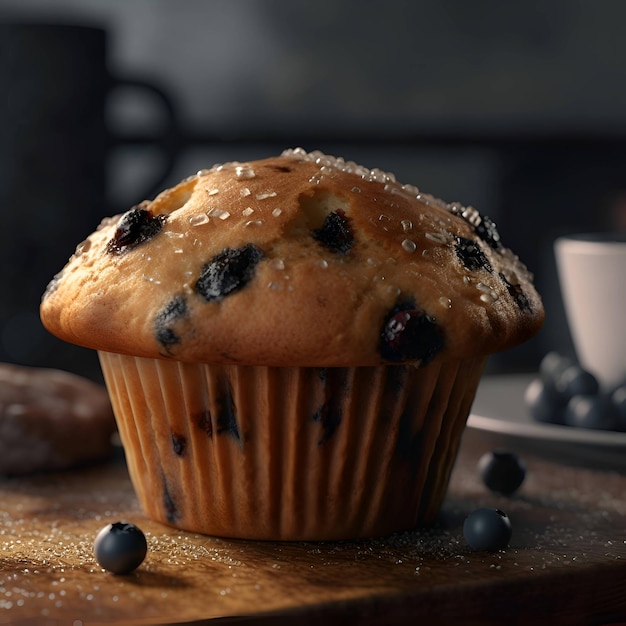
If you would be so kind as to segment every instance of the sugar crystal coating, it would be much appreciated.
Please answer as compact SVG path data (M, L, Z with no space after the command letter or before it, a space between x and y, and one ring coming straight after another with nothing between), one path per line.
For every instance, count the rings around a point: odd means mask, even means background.
M402 242L402 247L406 252L411 253L415 252L417 248L417 246L414 241L413 241L409 239L404 239Z
M448 353L462 356L479 350L504 349L536 330L543 312L526 267L502 243L494 223L473 208L441 201L415 187L397 182L392 174L318 152L307 153L297 148L278 158L219 164L137 207L127 216L103 225L46 295L43 317L54 308L50 326L61 327L70 316L58 312L71 304L65 294L80 282L90 287L90 298L77 298L83 311L115 298L124 299L120 318L109 323L96 315L71 314L72 324L66 335L104 350L187 360L244 363L261 359L271 365L307 363L315 367L381 363L381 324L399 298L409 297L444 330ZM232 314L244 288L246 302L262 303L254 317L237 322ZM144 248L120 261L101 253L105 248L124 250L146 240ZM132 314L133 301L146 303L148 320ZM232 294L227 307L203 306L201 302L218 303ZM90 328L96 318L105 328ZM129 333L115 332L125 325ZM118 286L116 275L125 273ZM161 226L163 236L154 236Z

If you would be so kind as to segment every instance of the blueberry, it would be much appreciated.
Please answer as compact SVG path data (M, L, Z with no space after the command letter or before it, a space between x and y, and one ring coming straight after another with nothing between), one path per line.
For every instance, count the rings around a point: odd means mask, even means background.
M172 525L175 525L180 516L180 512L176 502L171 492L165 476L164 475L162 480L163 484L163 506L165 513L166 520Z
M185 436L177 434L172 431L171 438L172 446L173 450L176 455L181 457L185 455L187 447L187 440Z
M572 365L561 372L560 376L556 379L555 384L557 391L569 399L576 395L596 395L599 391L599 384L594 375L577 365Z
M325 402L318 408L313 417L313 421L320 423L322 427L322 435L318 441L318 446L328 441L337 430L342 420L342 413L340 409L333 410L332 403Z
M553 351L546 354L541 361L539 367L539 372L541 376L546 382L550 382L555 385L557 381L565 370L575 364L571 359L560 354L557 352Z
M312 231L312 236L319 242L331 251L340 254L347 254L350 250L354 242L353 234L350 225L349 220L346 216L344 211L338 210L328 214L322 227Z
M176 324L189 316L189 310L186 300L183 296L177 295L164 306L156 315L154 321L154 331L156 339L166 350L168 347L178 343L181 341L180 337L175 328Z
M475 227L475 231L478 236L489 245L492 249L497 250L502 247L501 239L495 223L487 216L483 215L479 224Z
M481 457L478 463L478 469L481 477L484 483L491 491L508 496L514 493L521 485L525 479L526 469L524 462L513 452L496 450L485 454Z
M619 430L626 431L626 383L613 391L611 395L611 400L615 408L617 420L617 426Z
M554 385L539 377L532 380L525 390L524 397L524 401L531 415L537 421L547 423L563 424L563 413L568 400L562 394L558 393Z
M146 537L140 529L133 524L120 521L108 525L101 529L95 539L94 548L95 557L100 565L105 569L115 574L128 574L141 565L147 553L147 544Z
M499 277L505 285L510 296L521 310L526 311L531 311L532 307L520 284L514 284L508 281L503 273L499 273Z
M549 352L542 360L539 369L541 382L533 381L526 391L525 400L532 414L538 421L557 422L570 426L594 429L611 430L615 429L626 430L626 387L621 395L603 393L595 376L570 359L555 352Z
M201 274L196 283L195 291L207 301L220 301L226 296L243 288L252 280L257 265L263 257L262 251L253 244L248 244L240 248L235 249L227 248L217 255L207 264L202 269Z
M582 428L608 430L615 430L618 424L618 419L617 410L609 397L602 395L575 395L569 401L565 410L564 419L566 425Z
M421 365L425 365L443 348L444 340L442 331L431 316L420 310L414 309L412 304L406 304L394 308L385 319L381 331L379 349L382 356L385 360L397 363L411 361L420 361Z
M511 522L507 515L502 511L498 509L485 507L477 509L470 514L464 521L463 532L466 542L475 550L497 551L507 547L511 538L512 532Z
M135 206L122 216L118 224L112 239L107 243L107 252L114 254L121 254L151 239L160 232L167 218L167 215L153 215L151 211L143 208L140 206Z
M213 424L211 412L208 410L203 411L195 415L195 420L196 424L200 430L204 432L208 437L212 438L213 434Z
M485 269L491 273L492 267L477 241L467 238L458 236L456 238L455 251L458 257L466 268L470 270L474 270Z
M227 384L220 394L216 398L216 402L218 410L217 419L217 426L216 431L218 435L225 434L229 435L239 441L241 438L237 421L237 410L232 390Z

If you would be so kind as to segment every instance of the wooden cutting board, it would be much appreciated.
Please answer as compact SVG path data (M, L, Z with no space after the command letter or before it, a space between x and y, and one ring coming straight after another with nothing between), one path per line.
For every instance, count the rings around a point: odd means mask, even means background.
M333 623L395 624L581 624L626 621L626 477L616 473L564 466L527 454L528 477L521 491L510 499L488 493L476 473L477 457L495 444L483 434L467 431L438 527L377 540L330 543L278 543L229 540L182 532L145 519L138 506L122 460L80 471L0 481L0 623L83 626L108 623L133 624L174 624L201 620L240 624ZM115 576L100 569L93 556L93 539L101 526L120 519L137 523L148 536L149 552L144 564L130 576ZM497 553L472 552L463 539L462 524L465 516L478 506L496 506L508 513L514 526L510 548Z

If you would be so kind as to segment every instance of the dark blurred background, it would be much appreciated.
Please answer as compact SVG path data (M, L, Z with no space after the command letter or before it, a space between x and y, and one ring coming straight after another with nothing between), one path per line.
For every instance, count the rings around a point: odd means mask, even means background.
M397 177L445 199L474 205L497 222L502 238L533 270L548 311L545 327L534 341L490 360L490 371L531 370L547 350L572 351L556 280L552 244L556 235L577 231L626 229L626 3L621 0L550 0L514 3L491 0L388 0L384 3L367 0L55 0L0 0L0 88L3 92L0 138L0 276L3 285L0 312L0 361L60 367L99 378L95 354L60 343L45 332L38 321L38 301L47 283L103 215L118 213L196 171L218 162L266 157L295 146L318 149L396 173Z

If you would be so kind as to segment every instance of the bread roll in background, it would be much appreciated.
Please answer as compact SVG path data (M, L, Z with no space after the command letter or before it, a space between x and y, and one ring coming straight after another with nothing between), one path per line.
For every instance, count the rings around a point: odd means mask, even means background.
M66 267L53 279L41 302L42 323L60 339L98 350L137 493L146 511L154 518L185 529L227 536L272 539L334 539L380 535L432 522L437 515L486 356L523 342L537 332L543 320L543 306L526 268L501 241L494 222L471 207L444 202L396 180L392 174L320 153L293 149L278 157L245 163L233 162L203 170L120 216L104 220L96 232L79 245Z

